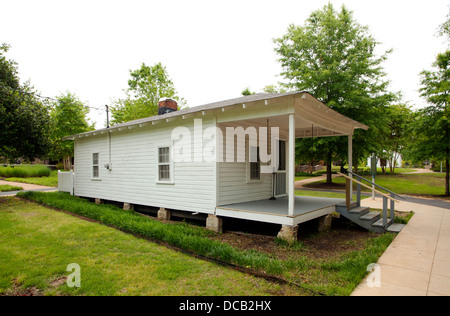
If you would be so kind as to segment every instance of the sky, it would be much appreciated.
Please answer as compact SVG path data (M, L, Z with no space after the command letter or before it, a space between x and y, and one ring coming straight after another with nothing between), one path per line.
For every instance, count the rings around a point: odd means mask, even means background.
M248 87L251 91L262 92L263 87L283 81L273 39L283 36L290 24L301 25L313 11L320 9L330 1L337 10L343 5L351 11L359 24L368 26L370 34L380 43L375 51L379 54L393 48L384 66L391 91L403 93L403 100L416 109L427 105L419 95L420 81L419 73L425 69L431 69L437 54L446 50L448 45L444 38L436 36L437 28L445 21L450 9L450 0L407 1L403 0L335 0L275 0L238 0L217 1L183 0L146 1L130 0L123 1L83 0L74 1L24 0L0 0L0 42L12 45L7 57L17 62L21 81L29 80L43 96L54 97L68 91L74 93L89 106L101 110L91 109L89 116L98 129L104 127L106 119L105 106L117 98L124 97L130 70L138 69L142 63L150 65L160 62L165 66L180 96L184 98L190 107L237 97Z

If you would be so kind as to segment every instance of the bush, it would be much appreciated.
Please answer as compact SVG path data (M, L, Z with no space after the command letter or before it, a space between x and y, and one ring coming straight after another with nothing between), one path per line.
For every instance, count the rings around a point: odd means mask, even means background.
M0 166L0 176L8 178L13 177L25 178L32 177L41 177L50 175L51 169L45 166L41 165L22 165L18 166Z

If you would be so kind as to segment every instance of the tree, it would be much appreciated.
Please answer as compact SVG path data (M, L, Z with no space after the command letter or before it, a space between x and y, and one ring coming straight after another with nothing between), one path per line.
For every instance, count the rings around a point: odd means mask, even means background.
M387 120L382 132L382 136L380 140L381 148L381 152L379 152L377 156L381 158L386 159L389 165L391 174L395 172L395 163L399 157L404 151L407 146L409 141L407 133L407 129L412 120L412 112L409 106L404 104L395 104L387 107ZM383 167L383 174L385 171Z
M256 92L252 92L248 87L242 91L241 94L243 96L247 96L256 94L254 93Z
M20 158L24 158L28 160L43 156L48 150L50 144L49 139L50 116L48 106L42 102L29 82L22 85L18 76L17 63L13 60L7 60L4 54L8 52L10 46L3 43L0 47L0 156L5 161L13 162Z
M435 69L431 71L425 70L420 73L422 87L420 90L422 95L431 105L419 110L412 126L413 137L410 150L414 158L423 160L433 158L438 161L445 161L446 168L445 187L445 195L449 196L449 179L450 139L450 49L444 53L438 55L436 60L433 64Z
M157 63L153 66L148 66L143 63L140 68L130 72L131 78L128 82L128 89L125 90L126 97L115 101L111 108L111 113L113 117L110 123L116 124L147 117L153 116L158 114L158 102L161 98L165 97L177 99L180 105L184 104L184 100L179 98L174 85L169 77L166 69L161 63Z
M72 163L71 163L74 152L74 145L73 141L61 139L64 137L89 131L94 129L93 123L90 125L86 115L89 113L89 108L82 103L76 95L69 92L64 93L56 98L56 102L51 112L53 124L52 125L52 133L51 137L52 141L52 148L49 154L49 157L58 161L62 160L64 165L64 169L67 170L71 169Z
M384 114L387 105L398 97L392 93L388 92L388 81L383 80L385 75L381 65L387 58L389 51L378 57L373 53L377 43L369 33L367 27L359 25L353 18L352 13L343 6L340 12L336 12L330 3L321 10L314 11L305 22L303 26L290 25L286 34L282 37L274 40L276 45L275 51L280 55L280 60L283 70L281 74L287 81L284 86L292 90L307 90L326 105L342 114L365 124L371 128L367 131L357 130L354 136L354 162L369 156L373 152L377 151L379 147L378 141L381 127L384 123ZM318 150L323 156L319 158L329 161L336 158L345 159L347 152L347 140L339 137L322 139L317 142L317 146L324 146L332 150ZM328 177L331 182L331 168L328 168ZM303 140L306 148L308 144L308 140Z
M438 34L441 36L446 36L449 41L450 41L450 12L447 16L447 20L441 25L440 26L438 30Z

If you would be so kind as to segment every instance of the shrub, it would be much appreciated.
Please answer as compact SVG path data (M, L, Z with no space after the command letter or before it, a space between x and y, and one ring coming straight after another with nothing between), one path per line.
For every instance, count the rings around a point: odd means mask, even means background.
M0 176L8 178L13 177L25 178L30 177L38 177L49 176L51 171L48 167L41 165L22 165L18 166L0 166Z

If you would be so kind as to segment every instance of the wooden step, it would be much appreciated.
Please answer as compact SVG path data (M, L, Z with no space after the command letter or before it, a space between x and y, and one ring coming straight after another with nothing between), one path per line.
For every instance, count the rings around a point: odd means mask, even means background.
M352 201L350 204L350 208L354 208L357 207L357 203L356 201ZM335 206L339 207L343 207L347 208L347 206L345 202L341 203L340 203Z
M369 221L373 221L378 220L381 216L379 212L369 212L359 218L361 220Z
M348 212L352 214L357 214L361 215L361 216L366 214L369 213L370 209L369 207L365 207L359 206L361 207L356 207L349 210Z
M376 222L372 224L372 226L379 227L383 227L383 220L382 218L376 221ZM387 219L387 227L388 227L394 222L391 219Z

